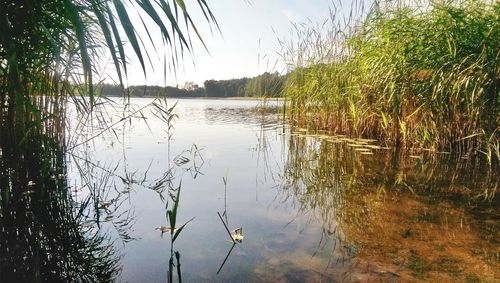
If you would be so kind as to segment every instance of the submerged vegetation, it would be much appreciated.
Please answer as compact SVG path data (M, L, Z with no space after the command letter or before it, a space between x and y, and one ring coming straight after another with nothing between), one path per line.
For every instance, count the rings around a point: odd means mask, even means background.
M334 278L345 281L358 281L411 282L443 280L447 282L469 282L471 277L476 277L478 282L493 282L498 264L498 218L495 212L498 207L498 198L495 194L498 187L498 167L491 171L486 170L485 160L465 159L446 154L438 155L427 153L417 157L400 150L371 149L367 140L363 146L376 154L366 154L347 144L362 143L345 138L336 139L293 133L287 137L288 150L283 173L282 198L286 200L293 196L297 201L299 211L322 224L323 233L319 246L324 246L329 241L335 241L340 244L334 247L331 262L347 259L358 268L349 269L342 275L335 269L330 270Z
M499 125L500 121L500 2L494 1L376 1L365 16L362 5L352 7L351 18L337 19L334 10L330 19L319 27L296 26L296 42L283 43L285 49L281 52L291 70L284 88L284 95L290 102L288 108L291 122L313 129L329 131L350 136L376 138L386 144L439 151L451 151L465 154L483 152L490 161L500 159Z

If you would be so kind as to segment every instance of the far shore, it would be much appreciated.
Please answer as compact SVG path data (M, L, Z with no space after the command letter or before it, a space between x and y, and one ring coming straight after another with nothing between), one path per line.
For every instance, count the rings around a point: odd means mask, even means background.
M265 101L269 100L278 101L283 101L286 99L282 97L180 97L158 96L130 96L130 98L162 98L164 97L170 99L200 99L221 100L246 100ZM102 96L105 97L111 98L116 97L123 97L121 96Z

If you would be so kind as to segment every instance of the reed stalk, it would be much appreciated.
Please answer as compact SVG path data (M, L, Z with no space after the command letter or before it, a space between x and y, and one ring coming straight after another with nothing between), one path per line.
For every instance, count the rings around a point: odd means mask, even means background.
M464 154L472 152L494 152L499 140L500 104L500 4L496 1L377 1L366 12L361 5L353 6L349 17L339 19L340 11L333 8L330 19L320 26L296 26L296 41L284 42L282 54L290 69L284 92L285 97L289 100L288 113L295 124L318 130L326 130L355 137L366 137L377 138L383 143L411 148L426 148L434 151L443 150ZM496 161L500 160L500 156L496 153Z

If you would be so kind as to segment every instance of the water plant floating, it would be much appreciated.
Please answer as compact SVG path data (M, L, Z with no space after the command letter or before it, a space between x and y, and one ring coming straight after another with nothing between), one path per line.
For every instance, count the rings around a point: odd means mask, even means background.
M172 229L173 228L165 226L161 225L163 226L159 226L155 228L155 230L159 230L162 234L165 233L170 233ZM173 230L174 234L177 230L177 228L174 228Z
M231 234L231 238L235 241L239 243L241 243L244 238L243 234L242 233L242 227L239 228L234 230L233 230Z
M223 224L225 228L233 243L241 243L244 238L244 237L242 234L242 227L239 228L234 230L230 231L222 217L220 213L218 211L217 213Z

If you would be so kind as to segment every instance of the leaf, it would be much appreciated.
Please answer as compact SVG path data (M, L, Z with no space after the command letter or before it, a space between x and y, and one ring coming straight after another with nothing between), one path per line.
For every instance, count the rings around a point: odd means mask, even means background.
M381 115L383 124L383 128L386 129L388 125L388 122L386 117L384 113L384 112L381 111Z
M171 215L172 215L171 222L171 228L175 228L177 213L179 202L180 196L181 186L180 184L177 190L177 194L174 201L174 206Z
M208 49L199 32L196 26L192 20L186 9L186 7L183 1L181 0L176 0L177 4L178 3L182 10L184 15L184 17L186 24L187 27L191 26L195 32L198 38L206 50L208 51ZM189 25L188 23L189 21Z
M118 49L122 63L125 73L127 76L126 59L125 54L123 46L119 32L115 22L114 17L108 5L106 3L106 8L108 15L108 19L109 19L112 30Z
M216 27L220 32L220 28L218 24L214 15L210 9L206 1L207 0L197 0L198 3L207 21L207 22L211 22L215 23Z
M461 141L472 138L483 134L479 132L480 133L477 133L471 134L467 136L456 140L457 141Z
M118 59L116 55L116 51L110 30L108 24L104 15L101 11L102 7L98 6L98 2L93 1L93 7L94 13L95 13L102 31L105 38L106 43L110 51L115 68L117 72L121 87L122 86L123 88L123 81Z
M175 225L172 225L172 222L175 222L175 219L173 219L173 214L171 210L167 210L167 216L169 220L171 231L172 234L173 228L175 228Z
M176 17L173 15L169 4L164 1L165 0L160 0L161 6L162 9L169 20L171 24L172 28L177 34L182 43L181 46L181 51L184 45L185 46L186 46L188 50L190 49L188 44L183 34L178 25Z
M135 32L134 28L131 22L126 9L123 3L119 0L113 0L117 14L119 18L126 35L136 54L139 60L145 76L146 74L146 70L141 50Z
M172 239L172 244L180 234L183 229L187 224L195 219L194 217L193 217L184 224L178 229L176 231L174 234L173 238Z
M64 5L67 15L73 26L77 40L79 44L80 53L82 61L83 69L84 73L85 83L89 88L90 104L91 109L93 108L94 100L94 95L92 77L92 69L91 60L88 51L85 32L86 32L85 25L83 24L79 15L78 8L69 0L64 0Z
M425 102L421 104L416 110L406 117L406 119L408 119L420 111L420 109L426 105L426 102Z
M139 0L137 1L136 1L139 5L148 15L157 25L159 27L163 37L164 37L165 41L170 44L171 40L170 34L169 33L162 20L149 0Z

